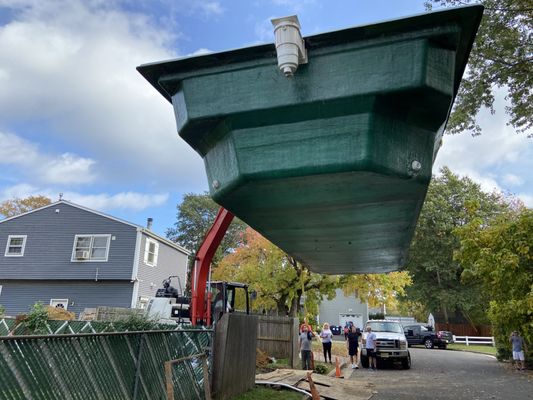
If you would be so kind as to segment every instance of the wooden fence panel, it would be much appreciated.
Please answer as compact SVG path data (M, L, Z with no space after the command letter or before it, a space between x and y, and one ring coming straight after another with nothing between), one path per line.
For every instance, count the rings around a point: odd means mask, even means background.
M270 356L278 358L288 358L290 366L295 367L298 363L298 322L297 318L269 316L259 316L257 343L257 347L266 353Z
M256 351L257 341L257 316L234 313L225 313L216 325L213 366L213 396L219 400L227 400L252 388L255 382Z

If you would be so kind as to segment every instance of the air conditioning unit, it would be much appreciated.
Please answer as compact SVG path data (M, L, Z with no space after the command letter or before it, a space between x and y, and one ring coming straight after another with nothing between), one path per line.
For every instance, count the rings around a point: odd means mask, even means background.
M78 251L77 253L77 257L75 257L79 260L85 260L89 259L90 254L89 251Z

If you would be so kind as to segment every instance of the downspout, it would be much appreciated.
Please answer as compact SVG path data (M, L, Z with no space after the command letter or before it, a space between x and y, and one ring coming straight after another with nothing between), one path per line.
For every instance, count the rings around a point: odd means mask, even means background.
M139 283L138 274L139 266L140 250L142 238L141 228L137 228L136 241L134 254L134 258L132 268L132 273L130 281L133 285L131 304L130 308L135 308L137 305L137 301L139 289Z

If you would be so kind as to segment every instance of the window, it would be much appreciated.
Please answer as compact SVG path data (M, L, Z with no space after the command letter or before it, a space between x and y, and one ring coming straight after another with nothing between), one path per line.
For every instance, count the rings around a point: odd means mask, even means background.
M157 265L158 253L158 249L159 245L156 241L149 239L146 240L144 259L144 263L150 266L155 266Z
M5 256L14 257L23 257L24 253L27 235L9 235L5 252Z
M62 309L67 310L68 306L68 299L51 299L50 302L50 306L57 308L61 308Z
M110 235L76 235L75 238L71 261L81 262L86 261L107 261L109 249Z
M146 309L149 301L150 300L149 297L146 297L142 296L138 298L137 306L136 308L144 310Z

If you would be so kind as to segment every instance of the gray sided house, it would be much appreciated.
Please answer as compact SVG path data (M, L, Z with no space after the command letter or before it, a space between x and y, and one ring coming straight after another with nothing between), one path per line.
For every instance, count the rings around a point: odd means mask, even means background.
M78 314L86 308L101 306L124 307L142 307L149 297L154 296L163 279L176 274L184 286L186 278L187 260L189 252L176 244L155 234L148 229L66 201L62 200L47 206L13 217L0 220L0 304L6 308L6 315L12 316L28 312L30 306L39 301L46 305L60 306ZM178 286L175 278L173 285Z
M319 310L319 321L320 325L327 322L331 325L340 326L344 327L345 323L352 321L356 327L363 328L368 318L368 306L366 303L362 303L355 295L349 296L344 295L342 289L336 289L336 295L334 299L330 300L323 300L320 305Z

